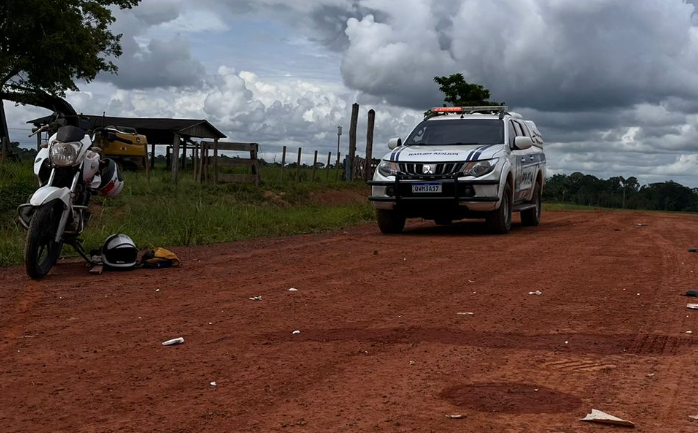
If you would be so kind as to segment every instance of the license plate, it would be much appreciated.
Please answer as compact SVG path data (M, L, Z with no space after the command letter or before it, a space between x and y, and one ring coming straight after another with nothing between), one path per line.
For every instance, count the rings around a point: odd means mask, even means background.
M442 183L416 183L412 185L412 193L442 193Z

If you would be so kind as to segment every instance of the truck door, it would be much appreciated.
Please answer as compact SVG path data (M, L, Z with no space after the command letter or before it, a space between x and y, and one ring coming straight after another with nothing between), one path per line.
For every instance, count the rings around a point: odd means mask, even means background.
M525 201L530 199L531 194L533 190L537 172L538 162L532 149L520 150L514 148L511 153L515 156L516 166L516 170L514 194L514 202L516 203ZM516 136L531 137L525 125L515 120L511 120Z

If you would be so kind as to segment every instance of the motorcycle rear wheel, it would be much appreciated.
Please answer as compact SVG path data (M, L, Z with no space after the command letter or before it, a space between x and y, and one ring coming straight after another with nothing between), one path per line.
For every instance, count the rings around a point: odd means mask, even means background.
M57 232L63 210L62 203L58 202L52 202L44 205L38 208L32 217L26 240L24 260L26 272L31 279L38 279L47 275L59 258L62 247L62 242L55 242L56 232Z

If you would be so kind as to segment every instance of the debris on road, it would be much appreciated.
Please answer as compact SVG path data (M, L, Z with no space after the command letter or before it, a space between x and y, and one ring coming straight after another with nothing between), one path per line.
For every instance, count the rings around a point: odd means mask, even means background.
M254 297L250 297L249 299L255 301L262 301L262 296L258 296Z
M409 360L409 365L415 365L415 361L411 360L410 362Z
M217 385L217 383L215 381L211 381L213 382L210 382L210 386L212 387L216 387Z
M693 304L689 303L688 305L687 303L687 308L695 310L698 310L698 304Z
M690 290L686 292L685 296L692 297L698 297L698 290Z
M457 315L471 316L475 314L472 312L458 312Z
M643 223L637 223L636 226L639 227L645 227L649 226L649 224Z
M688 417L693 420L698 420L698 415L689 415Z
M293 288L289 288L288 291L291 292L297 292L298 290L298 289L291 287Z
M630 427L635 427L635 424L630 421L624 420L601 411L600 410L592 409L592 412L585 417L580 420L582 421L591 422L621 426Z
M466 418L466 415L458 414L450 414L445 416L447 417L445 418L452 419L462 419Z
M540 291L533 291L528 293L530 294L528 295L532 295L541 296L542 294L542 292Z
M183 344L184 342L184 338L182 337L181 337L173 339L162 342L163 347L164 346L169 346Z
M688 252L692 252L693 253L698 252L698 248L694 247L690 247L692 248L688 248Z
M689 331L684 332L687 334L692 334L692 331L689 330Z
M291 333L294 335L300 334L302 332L299 330L295 330Z

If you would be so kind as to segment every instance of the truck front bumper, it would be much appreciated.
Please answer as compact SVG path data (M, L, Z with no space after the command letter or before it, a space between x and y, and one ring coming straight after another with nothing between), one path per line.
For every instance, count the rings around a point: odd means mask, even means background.
M436 179L396 176L395 180L373 181L367 183L372 186L372 195L368 198L376 209L391 210L397 208L410 209L412 213L419 214L422 207L427 214L432 208L456 208L463 211L478 212L488 212L497 209L500 201L498 194L500 181L496 180L460 180L456 177L443 179ZM416 183L441 184L441 193L414 193L412 185Z

